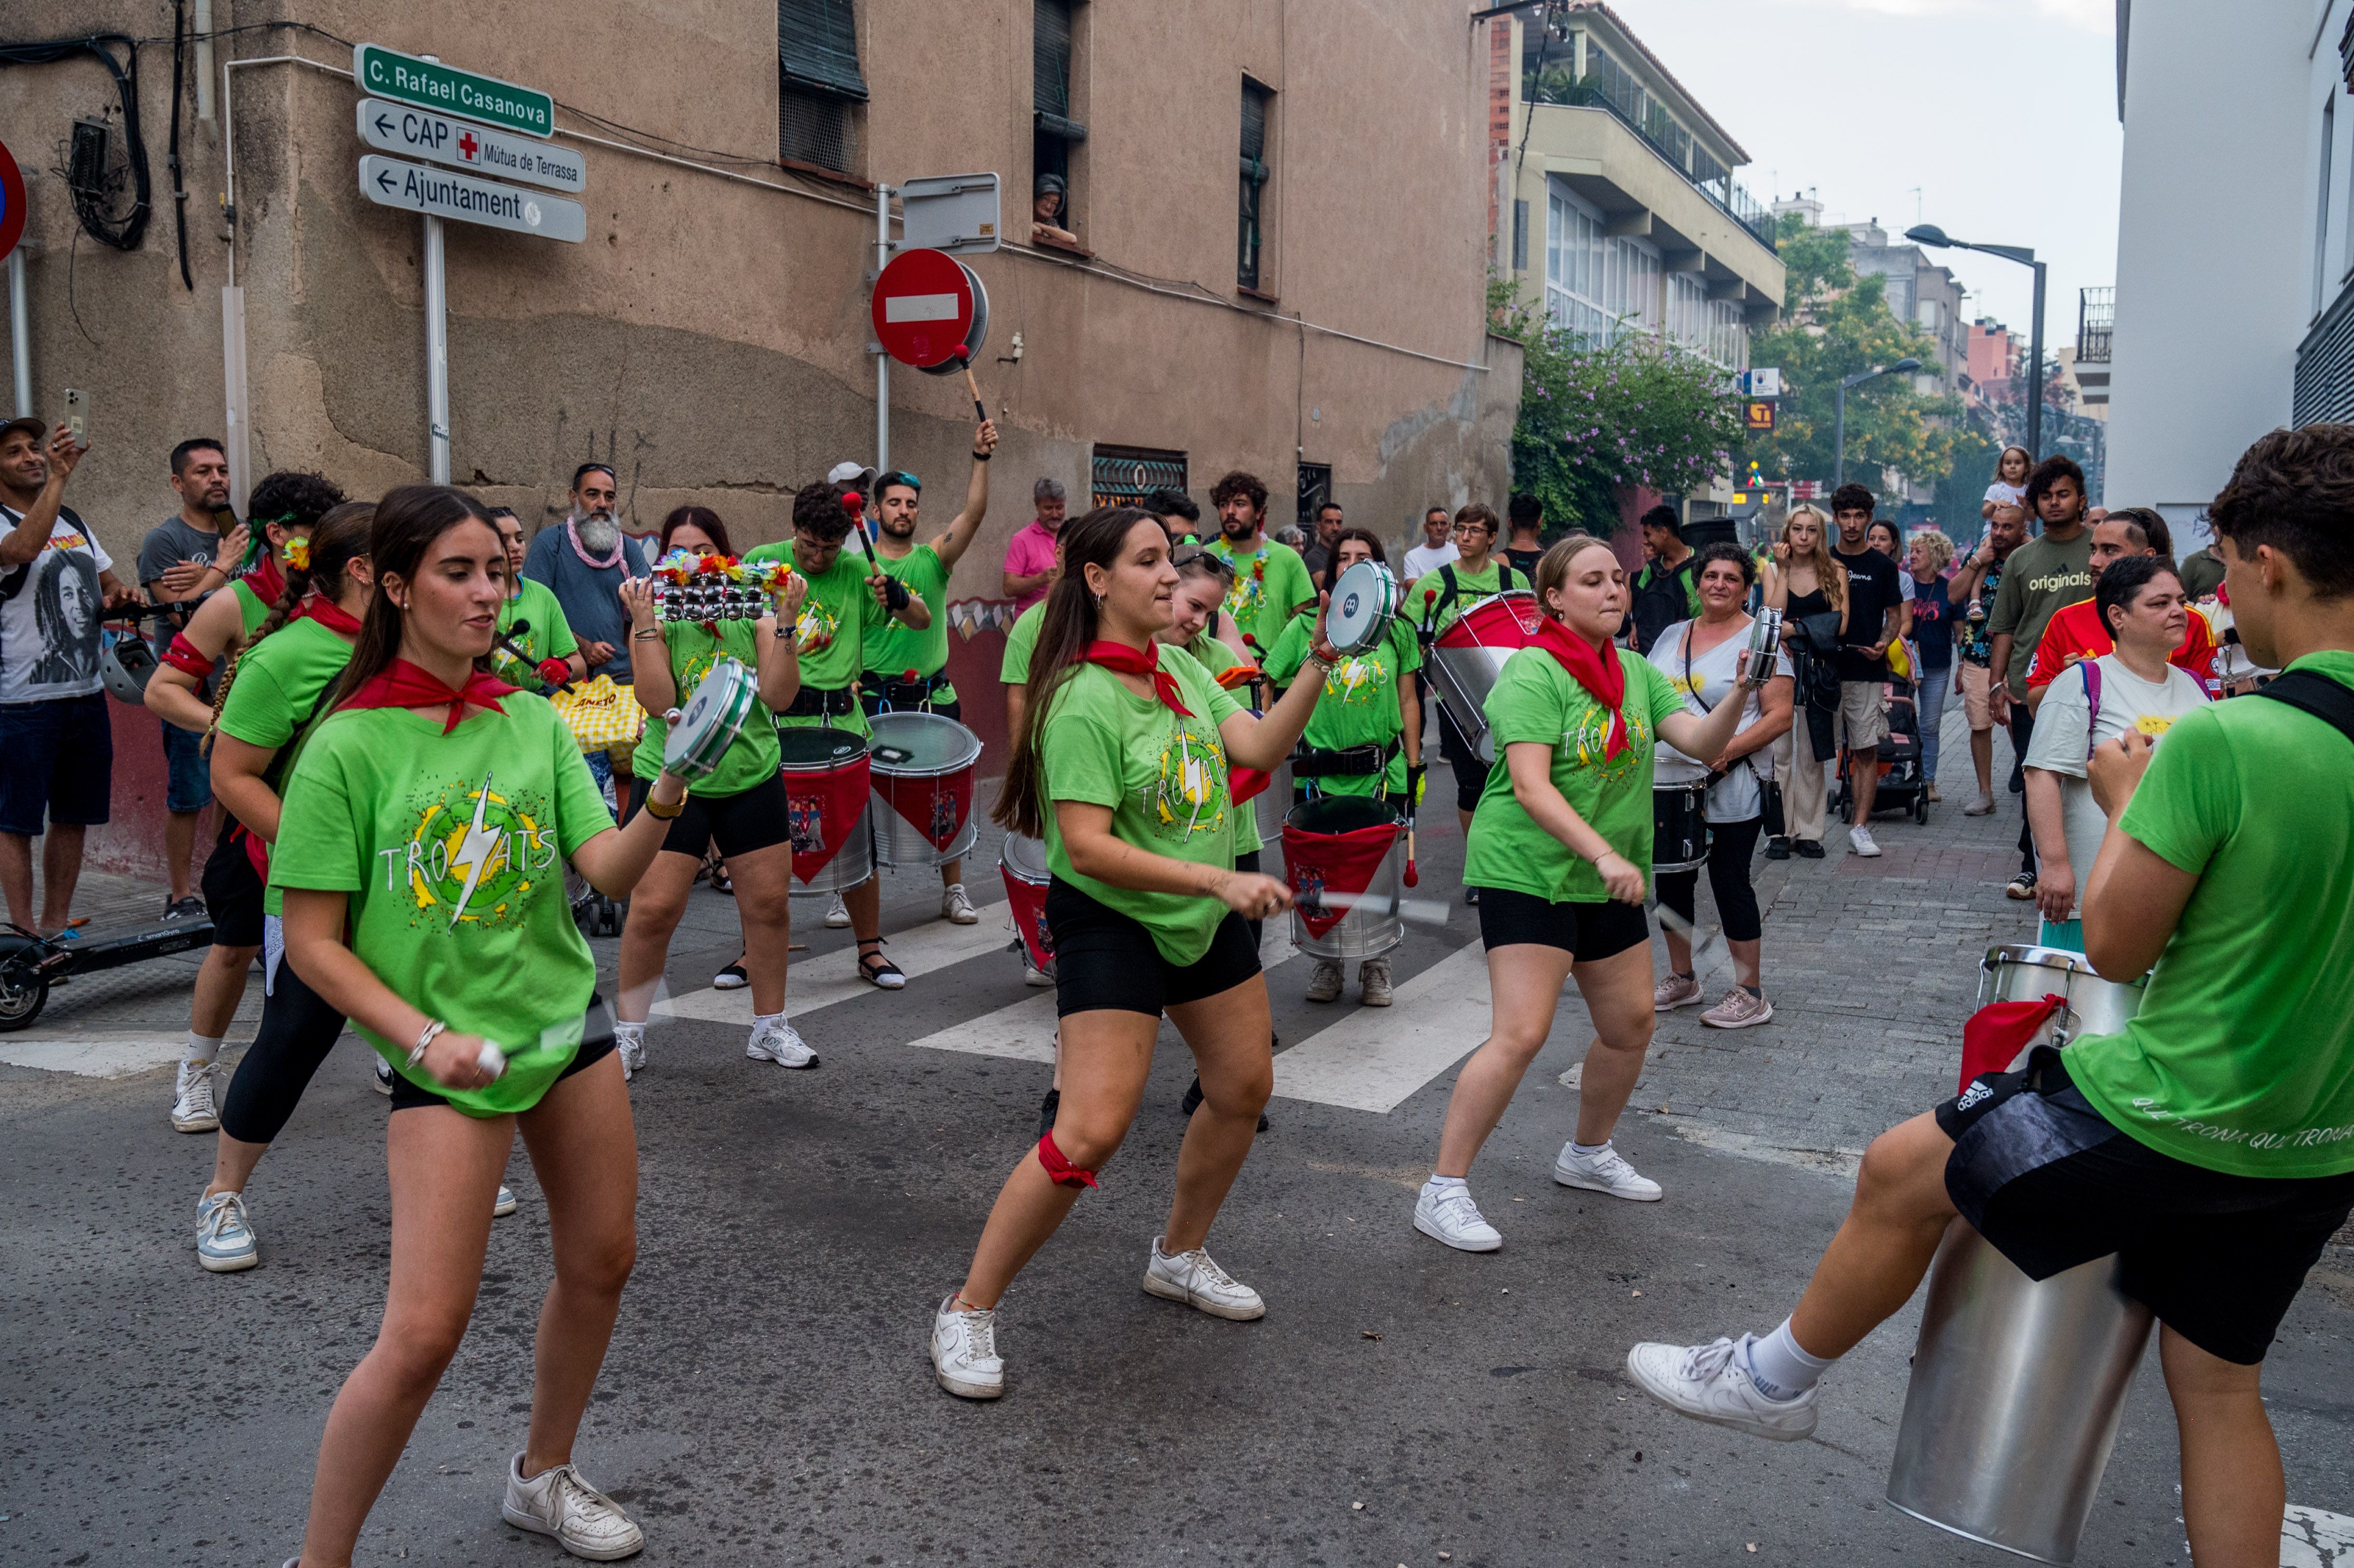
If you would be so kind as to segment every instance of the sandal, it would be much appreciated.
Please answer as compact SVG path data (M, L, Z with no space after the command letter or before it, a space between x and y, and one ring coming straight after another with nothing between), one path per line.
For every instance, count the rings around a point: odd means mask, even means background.
M732 880L726 871L724 859L715 852L707 854L703 869L712 890L722 895L732 895Z
M893 991L905 988L907 978L898 966L879 951L883 938L861 939L859 946L858 968L862 977L880 989ZM878 950L871 952L864 950L871 945Z

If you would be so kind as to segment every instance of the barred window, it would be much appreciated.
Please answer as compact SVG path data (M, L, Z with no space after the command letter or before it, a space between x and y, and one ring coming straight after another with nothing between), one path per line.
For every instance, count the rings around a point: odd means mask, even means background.
M781 158L847 173L854 172L858 149L855 143L858 108L869 96L858 64L853 0L779 0L779 120L778 154Z

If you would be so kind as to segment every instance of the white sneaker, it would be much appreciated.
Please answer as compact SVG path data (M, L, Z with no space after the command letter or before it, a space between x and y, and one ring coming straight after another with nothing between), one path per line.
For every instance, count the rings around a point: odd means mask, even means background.
M643 1069L647 1060L644 1041L644 1023L617 1022L615 1027L615 1054L620 1057L626 1082L631 1080L637 1072Z
M952 1292L937 1309L930 1342L930 1353L938 1383L946 1391L968 1399L995 1399L1005 1393L1004 1365L994 1346L994 1310L955 1310Z
M171 1123L177 1131L194 1133L217 1130L220 1125L213 1090L214 1062L183 1062L179 1065L175 1090L175 1101L171 1115Z
M1252 1320L1264 1317L1267 1307L1257 1292L1230 1277L1202 1247L1172 1256L1162 1252L1161 1237L1155 1236L1142 1287L1147 1292L1161 1298L1182 1302L1212 1315L1234 1320Z
M1023 980L1025 985L1034 988L1052 988L1057 983L1054 976L1037 967L1031 959L1025 944L1023 959Z
M1684 1006L1697 1004L1703 1000L1703 993L1696 977L1670 973L1655 983L1654 993L1654 1012L1666 1012Z
M1642 1176L1607 1143L1594 1156L1579 1156L1574 1141L1564 1145L1553 1170L1554 1181L1565 1186L1600 1192L1629 1201L1650 1202L1660 1200L1663 1191L1659 1184Z
M941 904L941 916L951 923L959 925L972 925L978 923L980 916L969 898L962 884L955 884L944 888Z
M1882 852L1867 826L1860 824L1850 827L1849 852L1861 857L1871 858L1881 856Z
M1467 1252L1488 1252L1500 1249L1503 1237L1482 1217L1465 1183L1435 1188L1426 1183L1417 1198L1413 1221L1415 1229L1451 1247Z
M772 1061L782 1066L796 1068L816 1067L820 1063L817 1054L788 1022L779 1018L768 1025L756 1025L747 1046L747 1056L751 1059Z
M1386 959L1365 959L1360 967L1361 1004L1371 1007L1386 1007L1394 1004L1394 993L1391 977L1390 961Z
M514 1213L518 1206L515 1195L508 1186L501 1183L494 1200L493 1218L505 1217Z
M1811 1435L1817 1424L1816 1390L1811 1389L1787 1401L1770 1400L1756 1388L1746 1369L1746 1352L1753 1337L1745 1333L1739 1342L1723 1337L1707 1345L1682 1347L1654 1342L1638 1343L1628 1355L1628 1371L1647 1393L1681 1414L1775 1441L1799 1441Z
M388 1062L379 1055L374 1059L372 1086L378 1094L389 1097L393 1092L394 1073Z
M1991 814L1996 807L1992 793L1982 791L1978 793L1972 801L1964 807L1963 815L1975 817Z
M506 1522L525 1531L552 1537L570 1554L591 1561L615 1561L637 1554L645 1545L643 1532L614 1501L595 1489L571 1462L553 1467L528 1479L519 1473L524 1455L518 1452L510 1462L502 1514Z
M228 1192L200 1198L196 1246L200 1266L209 1272L237 1272L258 1265L258 1243L246 1216L240 1192Z
M837 929L850 927L852 921L844 902L838 893L832 896L829 906L822 918L824 927Z
M1306 1000L1312 1002L1327 1003L1335 1001L1340 995L1343 983L1343 972L1338 961L1320 958L1315 964L1305 992Z

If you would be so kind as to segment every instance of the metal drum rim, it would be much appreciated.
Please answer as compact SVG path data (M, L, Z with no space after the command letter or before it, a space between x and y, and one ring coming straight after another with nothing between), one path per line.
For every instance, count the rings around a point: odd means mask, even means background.
M793 733L792 729L780 727L778 732L780 738L780 771L816 774L833 772L867 759L868 755L863 744L854 749L846 748L836 755L821 761L815 759L800 761L781 757L784 736ZM862 738L850 732L840 732L854 741ZM795 726L803 729L812 729L820 726Z
M1380 645L1397 612L1401 591L1396 578L1383 563L1368 559L1351 566L1334 578L1331 591L1336 600L1352 577L1365 572L1373 581L1377 608L1369 619L1368 630L1363 638L1345 641L1332 637L1328 609L1327 639L1337 651L1346 654L1360 654Z
M900 709L872 715L869 720L870 731L867 748L873 773L896 779L910 779L948 777L976 768L982 751L982 744L974 731L944 715ZM893 728L908 720L925 721L916 727L928 728L935 725L948 725L961 734L970 744L970 754L960 761L936 766L905 766L888 763L875 758L875 747L885 740L880 726L885 720L898 721Z
M1001 868L1009 872L1018 879L1031 885L1044 886L1051 881L1053 875L1046 842L1023 835L1009 833L1001 843L999 862ZM1008 860L1008 853L1016 842L1035 843L1038 847L1038 869L1035 878L1027 874L1027 868Z
M2102 983L2137 987L2146 985L2149 977L2147 973L2131 980L2118 981L2100 974L2084 954L2072 950L2023 943L1997 945L1988 948L1981 963L1982 971L1991 973L1999 964L2026 968L2041 968L2081 976Z

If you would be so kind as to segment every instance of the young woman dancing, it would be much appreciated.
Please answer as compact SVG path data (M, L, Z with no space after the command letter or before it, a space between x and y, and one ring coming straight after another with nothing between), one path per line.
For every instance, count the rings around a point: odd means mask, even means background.
M702 780L666 831L662 849L631 901L621 942L617 1043L625 1079L643 1066L645 1021L664 969L670 942L708 847L716 846L734 885L755 1015L746 1055L790 1067L815 1067L818 1058L784 1019L790 863L787 803L772 715L791 704L801 684L792 626L806 588L797 574L780 574L768 612L755 620L658 621L651 580L628 580L619 591L630 618L637 699L648 714L646 735L637 748L624 822L633 821L658 777L669 729L662 715L684 705L720 657L732 656L758 673L758 701L716 770ZM662 553L731 554L722 521L706 507L673 509L663 524Z
M377 588L333 708L305 740L281 814L272 883L284 890L287 959L398 1071L387 1141L393 1220L390 1285L379 1338L338 1393L322 1440L300 1565L344 1568L368 1513L463 1335L482 1278L493 1196L518 1128L546 1193L556 1274L540 1317L529 1438L507 1468L504 1520L595 1561L627 1557L643 1545L639 1527L582 1477L570 1457L634 1259L637 1158L631 1108L589 951L568 911L562 860L608 896L626 897L652 863L685 803L682 780L659 777L630 825L615 827L570 730L543 698L507 687L486 673L508 571L502 543L478 501L446 486L394 489L379 503L369 548Z
M1544 613L1536 643L1510 656L1484 708L1505 766L1492 770L1474 814L1464 876L1479 898L1493 1001L1491 1033L1458 1075L1447 1110L1437 1167L1413 1211L1416 1229L1461 1251L1495 1251L1502 1238L1481 1216L1467 1186L1469 1168L1546 1038L1565 981L1575 978L1597 1033L1584 1060L1575 1137L1563 1148L1553 1171L1556 1182L1638 1201L1656 1201L1662 1192L1612 1149L1612 1130L1638 1078L1654 1026L1651 968L1643 904L1653 832L1653 747L1661 737L1691 756L1716 758L1734 736L1747 703L1723 700L1705 719L1685 710L1682 694L1646 660L1621 656L1610 640L1628 610L1626 577L1609 546L1577 534L1554 544L1540 561L1534 585Z
M1150 1293L1237 1321L1264 1315L1263 1299L1210 1259L1205 1235L1249 1150L1272 1080L1269 1001L1246 919L1272 917L1291 903L1281 880L1234 869L1229 764L1273 769L1291 749L1313 709L1332 655L1319 635L1315 679L1299 681L1264 719L1255 719L1188 654L1154 640L1170 624L1178 576L1161 524L1138 507L1099 508L1061 531L1066 573L1052 589L1030 667L1028 700L995 820L1010 831L1045 839L1053 874L1045 910L1055 941L1063 1090L1056 1122L1009 1176L989 1217L964 1283L938 1308L930 1350L939 1385L965 1398L996 1398L1005 1391L1004 1365L994 1346L994 1308L1013 1277L1058 1226L1122 1141L1140 1102L1164 1009L1194 1054L1205 1098L1187 1126L1165 1232L1153 1241L1142 1286Z

